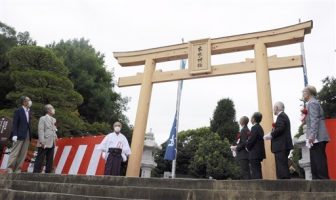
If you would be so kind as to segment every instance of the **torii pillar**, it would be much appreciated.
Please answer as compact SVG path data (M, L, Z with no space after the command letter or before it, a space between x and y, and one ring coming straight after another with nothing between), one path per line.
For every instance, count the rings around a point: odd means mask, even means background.
M272 128L273 118L272 101L270 80L269 73L267 53L267 49L265 44L261 42L257 42L254 47L255 58L256 74L257 87L258 101L258 106L259 112L261 112L263 116L261 124L266 134L270 132ZM265 143L266 157L268 159L264 159L262 163L263 167L262 168L263 177L267 177L269 179L276 179L275 164L275 159L273 153L270 151L271 147L270 141L266 139Z
M271 91L269 71L274 70L303 67L302 55L286 56L288 57L267 56L267 48L286 45L303 42L305 34L310 34L313 24L312 20L302 23L277 29L253 33L232 36L220 38L198 40L187 43L137 51L125 52L115 52L114 56L118 61L121 66L128 66L145 65L144 73L139 73L134 76L123 77L119 78L118 86L121 87L137 85L141 85L138 107L133 132L131 149L132 153L129 160L126 176L131 177L139 177L140 173L141 161L150 103L151 97L152 87L154 83L201 78L246 73L256 73L256 77L258 98L258 107L263 116L261 124L264 129L265 134L269 133L272 129L273 117ZM244 62L215 65L211 66L211 55L244 51L254 49L255 59L248 59ZM275 165L274 156L271 152L270 145L270 141L265 141L266 157L262 164L263 176L264 179L275 179ZM168 72L155 71L155 63L189 58L188 69L167 71Z

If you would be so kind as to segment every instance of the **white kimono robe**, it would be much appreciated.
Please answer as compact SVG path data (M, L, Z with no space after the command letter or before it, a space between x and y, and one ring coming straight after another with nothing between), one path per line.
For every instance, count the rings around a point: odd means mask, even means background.
M103 153L102 155L105 160L106 160L108 156L108 152L109 148L117 148L122 149L122 151L121 155L123 159L124 163L127 159L126 155L127 156L129 156L131 154L131 150L128 142L125 136L121 133L117 134L114 132L112 132L105 136L103 140L99 145L97 149L101 150Z

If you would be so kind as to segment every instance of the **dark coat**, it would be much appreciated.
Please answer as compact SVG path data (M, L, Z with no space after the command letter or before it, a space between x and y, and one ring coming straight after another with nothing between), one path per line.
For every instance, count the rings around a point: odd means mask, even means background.
M246 149L246 142L250 133L249 127L245 126L241 129L240 133L239 138L236 139L239 140L239 141L237 145L237 156L236 158L237 160L248 159L248 153Z
M291 130L290 121L287 115L283 112L281 112L278 116L275 125L275 129L274 127L271 133L272 137L271 142L271 151L274 153L287 150L293 149L292 139L291 134Z
M17 136L18 138L18 140L25 140L28 132L31 133L31 124L30 126L31 119L31 115L29 111L29 122L27 122L27 119L25 111L23 107L19 107L14 113L13 121L13 125L12 136ZM31 134L29 134L30 139L31 138Z
M264 138L263 140L264 133L263 129L260 124L255 124L251 129L251 133L246 143L246 148L248 149L249 155L249 160L252 160L257 159L262 160L266 158L264 143Z

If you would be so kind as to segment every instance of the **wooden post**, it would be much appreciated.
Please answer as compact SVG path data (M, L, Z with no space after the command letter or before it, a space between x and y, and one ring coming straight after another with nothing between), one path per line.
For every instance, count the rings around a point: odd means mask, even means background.
M263 116L261 124L264 130L264 133L267 134L271 131L272 127L273 119L272 102L270 81L268 65L267 54L267 49L264 43L260 42L255 44L254 48L255 58L256 76L258 99L258 104L259 112L261 112ZM265 141L266 158L262 164L262 171L264 179L275 179L276 175L275 170L275 161L273 153L271 152L271 148L270 141Z
M143 151L144 141L146 128L147 124L149 109L151 97L153 83L152 82L153 75L155 68L156 63L151 59L146 59L145 64L144 72L138 104L137 112L135 122L132 139L131 150L132 152L129 159L126 175L128 177L139 177L140 172L140 168Z

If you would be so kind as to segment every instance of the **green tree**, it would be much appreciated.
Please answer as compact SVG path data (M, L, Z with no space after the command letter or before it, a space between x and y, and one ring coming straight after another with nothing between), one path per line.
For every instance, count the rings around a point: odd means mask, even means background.
M227 139L221 140L218 134L213 132L207 127L200 128L191 130L183 131L178 134L176 172L177 176L188 176L200 178L205 178L212 177L218 179L225 179L229 178L234 179L238 177L239 173L235 162L231 154L230 145ZM171 171L171 161L164 160L164 156L167 144L167 142L162 144L162 149L155 154L155 161L158 165L153 171L153 176L162 176L164 171Z
M193 129L180 132L178 135L177 150L178 148L177 154L177 158L178 158L176 162L177 163L176 172L177 174L192 175L193 175L189 170L189 165L190 167L191 160L194 156L198 148L200 143L204 138L210 131L211 130L207 127L203 127L201 128Z
M32 46L19 46L13 48L8 54L10 69L10 78L15 84L15 89L7 94L7 98L14 102L19 99L20 96L25 95L29 96L33 102L32 110L33 112L33 129L37 127L37 121L40 116L44 115L43 109L44 105L50 103L57 109L56 113L58 132L59 136L74 135L84 128L84 122L79 118L79 114L77 111L77 107L82 103L83 99L81 95L74 90L72 82L67 78L68 70L58 58L54 55L52 51L42 47Z
M123 124L123 132L129 140L131 137L131 128L128 124L128 120L123 113L126 109L127 100L113 90L114 86L113 81L113 74L106 70L104 60L104 55L94 49L89 43L89 41L82 38L79 40L77 39L65 41L62 40L58 43L54 43L48 46L63 62L68 68L70 72L69 75L70 80L74 83L74 89L83 96L84 100L83 104L80 105L78 109L81 116L89 123L95 123L95 126L87 125L89 130L93 132L105 130L107 133L107 128L106 124L112 124L116 121L121 121ZM99 130L95 129L95 127L100 127L106 127Z
M153 169L151 175L154 177L162 177L165 171L171 171L172 161L164 160L164 157L167 146L167 141L162 144L161 145L161 149L156 152L154 156L154 159L157 164L156 168Z
M218 101L217 106L213 114L213 118L210 122L210 128L212 132L214 132L218 133L221 138L222 139L227 138L231 144L235 140L236 134L237 134L239 130L239 126L235 119L236 119L236 112L234 106L234 104L232 100L227 98L228 99L222 99Z
M318 99L320 100L322 108L323 108L324 112L326 118L336 118L336 79L333 77L327 77L321 81L324 83L322 88L318 93Z
M209 131L207 134L199 144L197 151L192 159L189 167L190 173L197 177L206 178L212 177L216 179L237 179L239 176L239 169L236 164L231 154L229 141L226 139L222 140L217 133L213 133Z
M12 101L6 98L6 95L11 91L15 89L14 84L10 79L9 70L9 63L7 53L14 47L18 45L36 45L36 41L33 41L28 31L16 33L15 29L1 22L0 23L0 109L8 109L15 106L15 102Z
M22 45L20 46L27 45L31 45L35 46L36 45L36 41L34 40L30 37L30 33L27 31L23 32L19 32L16 37L17 37L17 39L18 45Z
M9 74L9 64L8 60L7 53L11 48L16 46L17 45L16 32L13 28L1 22L0 23L0 110L3 109L9 108L13 106L13 102L9 101L11 100L6 99L6 96L10 91L14 89L14 83L10 81Z

